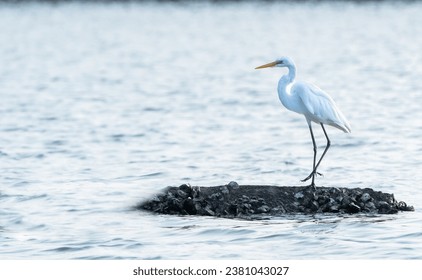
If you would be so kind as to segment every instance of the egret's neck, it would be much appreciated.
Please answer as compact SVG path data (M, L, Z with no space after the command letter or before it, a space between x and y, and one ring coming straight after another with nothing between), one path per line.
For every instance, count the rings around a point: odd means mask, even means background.
M296 67L293 65L289 65L288 68L289 71L287 75L286 75L289 81L289 83L292 83L294 80L296 76Z
M290 97L290 88L288 88L289 85L293 83L296 75L296 68L292 65L288 67L289 72L281 77L278 84L278 92L279 98L282 103L286 108L291 110L290 105L291 102L289 102L291 98Z

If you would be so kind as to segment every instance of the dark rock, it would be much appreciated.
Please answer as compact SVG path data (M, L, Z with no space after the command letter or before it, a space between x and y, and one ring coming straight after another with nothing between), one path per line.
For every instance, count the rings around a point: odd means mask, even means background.
M212 216L216 215L215 214L215 212L211 209L209 205L207 205L204 209L205 215Z
M360 207L353 202L351 202L347 207L348 211L351 213L356 213L360 212L361 208L362 207Z
M401 201L399 202L398 203L398 210L403 211L414 211L414 207L412 206L408 206L405 202Z
M224 186L220 187L220 190L223 195L228 195L229 194L229 190L227 186Z
M228 206L227 213L230 215L237 216L238 214L237 205L235 204L231 204Z
M239 185L235 182L231 182L227 185L212 187L201 187L184 184L179 187L168 187L161 193L138 205L137 208L164 214L197 215L250 218L259 215L272 216L301 213L309 214L320 213L346 213L350 214L363 213L393 214L399 211L414 211L413 207L408 205L404 202L397 202L392 194L384 193L368 188L360 189L317 187L316 192L308 187L291 187Z
M195 202L197 203L194 203L195 211L197 213L199 213L201 211L202 207L200 203L199 202Z
M371 200L372 199L370 195L368 193L364 193L363 195L362 193L361 200L361 201L365 203Z
M194 198L200 197L200 187L196 186L194 187L192 187L192 194L191 192L192 198Z
M262 206L257 209L257 213L268 213L270 211L270 207L266 206L268 205L264 205Z
M181 205L181 201L179 199L172 197L168 199L167 207L168 211L173 212L178 212L183 209Z
M216 199L220 199L222 197L221 193L215 193L209 196L211 197L208 198L215 200Z
M366 205L364 207L370 210L376 209L375 208L375 204L372 202L370 201L364 204Z
M184 192L185 193L189 196L191 195L192 189L190 185L184 184L180 186L179 185L179 190Z
M378 213L383 214L394 214L398 212L398 210L394 208L392 208L390 204L388 202L384 201L380 201L378 204Z
M189 198L185 200L183 204L183 208L189 215L193 215L197 214L197 210L194 202L193 199Z
M299 192L297 193L293 196L297 199L302 199L304 196L303 192Z
M326 212L338 213L340 210L339 211L339 206L337 205L333 205L329 207L329 211Z
M336 187L333 187L329 189L330 193L335 194L341 193L341 190L340 189Z
M188 194L185 192L179 189L178 191L177 189L177 197L183 198L183 199L188 197Z
M306 205L308 209L309 209L313 212L316 212L318 210L319 206L318 202L314 200L310 200L308 204Z
M330 200L330 196L325 194L323 195L318 197L318 201L317 199L319 205L323 205L328 203Z
M238 183L237 182L231 181L227 186L229 189L234 190L238 189L239 187Z

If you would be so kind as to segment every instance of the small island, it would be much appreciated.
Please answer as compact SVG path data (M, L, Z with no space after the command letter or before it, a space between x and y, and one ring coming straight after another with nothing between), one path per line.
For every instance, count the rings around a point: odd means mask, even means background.
M289 214L305 214L328 213L353 214L361 213L378 214L395 214L401 211L414 211L413 207L402 201L397 201L393 194L385 193L368 188L318 187L314 190L306 186L240 185L233 181L225 185L208 187L192 186L185 184L178 187L168 187L162 192L136 206L138 210L145 210L163 214L212 216L230 218L243 218L247 219L278 216Z

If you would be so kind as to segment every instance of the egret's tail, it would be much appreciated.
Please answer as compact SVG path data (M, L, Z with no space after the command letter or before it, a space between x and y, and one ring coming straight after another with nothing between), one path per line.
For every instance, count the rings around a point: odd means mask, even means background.
M339 109L337 113L340 121L341 122L336 122L336 125L333 125L338 128L344 132L347 133L351 133L351 127L349 123L345 117Z
M334 126L338 128L344 132L347 133L351 133L351 127L350 125L345 118L343 117L345 119L341 120L344 121L340 124L335 124Z

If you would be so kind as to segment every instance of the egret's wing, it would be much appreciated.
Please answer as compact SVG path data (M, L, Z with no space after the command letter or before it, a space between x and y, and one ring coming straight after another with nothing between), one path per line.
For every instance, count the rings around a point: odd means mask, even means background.
M307 111L305 114L306 117L315 122L320 123L331 125L340 129L346 132L350 132L350 126L344 116L338 108L335 103L333 99L326 93L315 85L308 83L299 82L295 83L291 90L295 94L299 97Z

